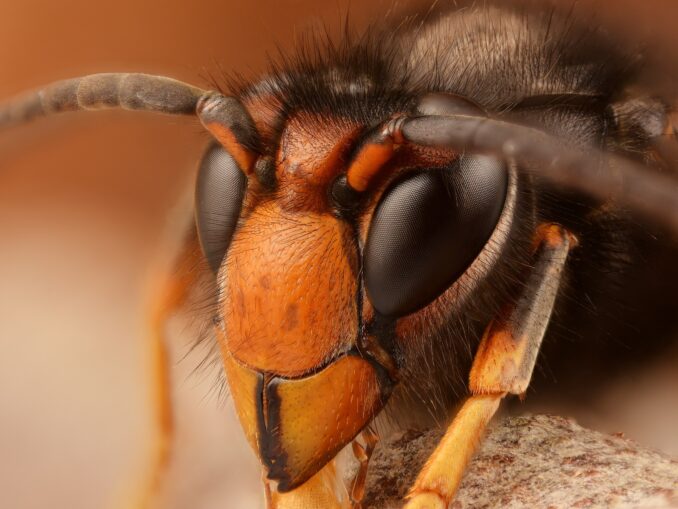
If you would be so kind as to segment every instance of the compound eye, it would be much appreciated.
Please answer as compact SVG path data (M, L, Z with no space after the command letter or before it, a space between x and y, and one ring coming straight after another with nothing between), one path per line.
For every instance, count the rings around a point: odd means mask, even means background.
M237 225L247 185L247 178L231 155L218 144L213 144L207 150L200 163L197 179L195 196L197 232L202 250L210 266L215 273L219 270Z
M503 164L491 157L479 156L463 156L450 167L410 173L392 184L383 195L375 210L369 230L364 253L365 281L368 296L377 312L387 316L403 316L422 308L431 302L452 284L469 266L482 250L498 222L504 204L508 186L508 174Z

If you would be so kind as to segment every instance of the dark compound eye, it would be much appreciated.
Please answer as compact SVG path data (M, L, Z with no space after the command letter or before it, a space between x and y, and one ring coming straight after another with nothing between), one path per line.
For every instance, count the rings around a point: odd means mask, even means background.
M237 225L247 184L247 178L230 154L219 145L213 144L206 152L200 164L197 179L195 198L196 210L196 224L201 247L208 262L215 273L218 271Z
M508 174L503 164L491 157L471 156L461 158L448 168L411 173L390 186L375 209L364 252L365 280L368 297L377 311L386 316L403 316L426 306L451 285L469 266L483 248L498 222L505 200L508 184Z

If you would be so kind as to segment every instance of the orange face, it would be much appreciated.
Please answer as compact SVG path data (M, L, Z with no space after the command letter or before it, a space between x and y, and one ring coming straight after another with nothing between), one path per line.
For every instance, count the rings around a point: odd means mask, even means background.
M371 127L345 118L299 111L288 116L280 133L272 129L271 109L256 100L248 106L259 134L276 138L276 154L268 160L275 173L275 186L267 189L253 164L242 199L224 257L218 264L220 327L218 333L231 393L245 434L267 470L268 478L277 482L277 491L289 491L309 479L370 423L385 404L399 378L400 361L428 329L442 327L451 309L464 300L470 278L481 280L497 251L471 263L455 281L441 280L443 289L394 315L383 314L373 301L363 262L370 228L382 197L398 189L400 176L418 186L418 175L432 174L460 158L453 152L413 146L394 147L400 142L395 138L368 146L364 140ZM360 179L361 206L351 217L340 213L331 194L334 184L357 159L366 179ZM441 185L431 195L432 199L451 199ZM433 216L424 226L445 221ZM496 237L493 246L501 246L504 239ZM427 254L437 257L434 243ZM466 240L458 234L460 245Z
M328 187L341 171L352 142L362 126L343 121L319 126L320 119L311 115L299 115L288 121L281 137L276 163L277 188L273 196L262 196L252 193L245 198L239 226L232 240L221 270L223 327L220 334L228 378L240 419L250 442L268 469L269 478L279 481L278 490L288 490L305 481L359 433L381 408L391 389L391 382L375 359L360 351L361 320L359 275L360 263L357 233L348 222L337 217L328 198Z
M299 378L308 375L347 353L355 344L359 326L357 297L359 264L358 251L351 226L334 215L326 195L327 186L340 167L337 163L343 154L337 154L336 140L346 136L346 128L320 132L315 140L298 135L305 119L292 120L282 135L276 166L277 187L275 196L262 198L252 196L247 199L241 214L241 223L230 245L223 271L223 306L225 346L234 359L248 367L287 378Z

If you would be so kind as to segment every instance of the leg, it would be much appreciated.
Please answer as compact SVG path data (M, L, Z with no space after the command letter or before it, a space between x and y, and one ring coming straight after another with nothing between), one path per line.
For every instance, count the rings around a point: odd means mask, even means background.
M522 395L526 390L532 375L540 345L547 327L559 286L561 275L569 250L575 243L574 238L557 225L543 225L537 230L535 263L526 285L524 292L510 308L488 326L475 357L470 376L471 397L466 401L419 475L409 495L410 501L405 505L406 509L445 509L452 500L460 484L465 470L489 422L496 411L502 398L507 394Z
M185 303L192 285L196 279L196 270L199 253L197 245L190 237L169 269L162 272L155 280L147 316L149 356L149 382L152 412L153 440L145 474L136 496L131 505L131 509L146 509L151 508L160 491L162 480L170 461L173 431L172 399L169 363L170 361L166 335L166 327L170 319Z
M365 442L364 446L356 440L352 443L353 453L360 464L358 473L353 481L350 497L352 506L352 509L362 509L361 501L363 500L365 493L365 485L367 477L367 472L370 458L379 439L378 436L372 429L367 428L362 432L362 436Z

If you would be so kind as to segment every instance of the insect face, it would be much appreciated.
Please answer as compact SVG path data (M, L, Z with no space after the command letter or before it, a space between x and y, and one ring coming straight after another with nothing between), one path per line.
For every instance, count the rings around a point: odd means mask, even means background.
M361 430L381 407L390 390L391 383L378 363L359 354L360 321L358 301L360 290L360 255L352 225L335 214L327 191L338 173L357 127L345 122L329 123L312 134L308 127L309 120L300 115L289 120L283 128L275 161L275 188L270 190L253 175L250 179L246 195L233 197L242 201L242 210L231 243L224 252L219 278L221 287L220 312L223 319L219 334L226 356L226 370L242 423L252 444L268 468L269 478L280 481L280 489L289 489L305 481ZM199 203L198 210L208 214L207 203Z
M205 256L218 274L220 327L218 334L224 353L226 371L239 415L249 440L282 492L302 484L359 433L385 404L399 377L399 369L406 357L400 343L412 342L418 327L398 327L399 319L436 314L449 317L451 304L458 308L463 285L470 291L489 271L507 237L515 204L517 180L515 173L491 156L460 155L450 151L383 144L381 123L375 128L352 116L339 116L301 110L287 116L275 116L279 125L277 139L266 140L273 149L253 164L269 174L265 179L254 171L247 176L225 145L209 147L200 168L196 195L198 231ZM337 193L339 186L349 186L359 160L362 173L369 174L363 189L348 202ZM261 132L277 132L259 113L264 107L250 107L253 122ZM449 98L447 104L457 105L459 98ZM387 156L374 159L376 149Z
M547 12L493 7L456 11L447 6L437 15L376 37L318 51L302 50L297 62L286 61L256 85L232 86L228 93L202 90L167 78L136 74L95 75L57 83L0 108L0 127L58 111L114 107L195 115L214 138L200 165L196 191L196 233L217 290L214 305L216 332L228 383L243 429L274 487L272 499L291 490L288 507L314 507L304 501L325 498L324 466L361 433L403 387L444 420L458 395L445 386L455 373L468 374L470 396L416 483L410 508L424 507L433 497L443 506L450 502L473 447L504 396L525 394L560 290L571 282L588 296L606 285L585 280L592 274L606 274L606 258L618 248L622 233L604 227L621 223L620 204L678 233L678 200L672 175L646 171L637 161L651 161L656 138L674 130L667 105L635 82L636 66L593 31L573 27L570 18ZM477 352L472 366L456 353L464 349ZM572 312L568 324L574 330L582 324Z

